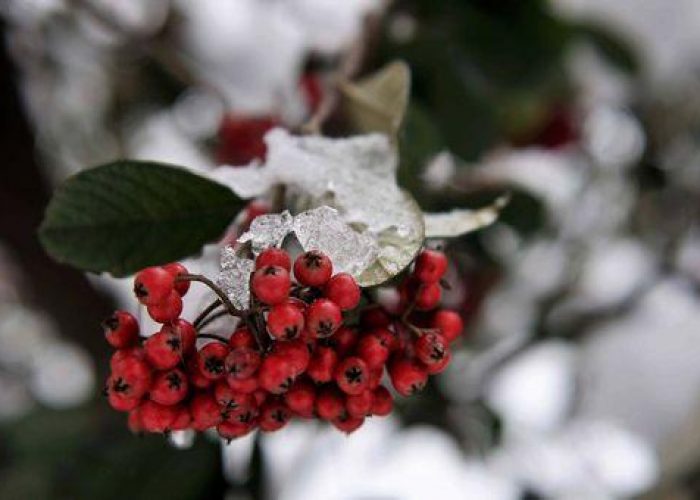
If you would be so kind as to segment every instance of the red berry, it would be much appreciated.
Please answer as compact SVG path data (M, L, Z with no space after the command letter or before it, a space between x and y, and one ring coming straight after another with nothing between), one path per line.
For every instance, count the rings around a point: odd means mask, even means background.
M187 393L188 389L188 382L185 373L179 369L172 369L172 370L161 372L156 376L153 382L150 393L150 399L162 405L173 405L178 403L183 400Z
M333 420L332 419L332 424L338 429L344 433L349 434L353 432L359 428L364 422L364 418L356 418L346 414L345 414Z
M145 355L143 349L140 347L133 347L129 348L116 350L113 354L110 359L110 369L114 371L117 370L121 363L130 358L134 357L137 359L143 360Z
M313 414L316 390L313 384L305 380L297 380L284 396L284 400L288 408L297 414L305 418L311 418Z
M144 341L144 350L146 358L151 365L156 369L165 370L175 367L181 361L183 356L181 339L171 331L161 330Z
M340 389L347 394L356 395L362 392L367 388L369 380L369 369L365 362L358 357L353 356L344 359L336 368L335 379Z
M448 349L440 362L432 364L426 364L425 367L427 373L432 375L440 373L446 369L449 364L451 360L451 354Z
M183 265L177 262L174 262L161 267L165 270L171 274L174 280L174 287L177 292L180 296L184 296L189 289L190 285L190 280L177 280L177 276L185 275L189 274L187 268Z
M174 420L170 427L170 430L185 430L190 428L192 420L189 410L186 406L179 405L175 408L177 408L177 412Z
M385 344L383 338L371 332L362 336L359 340L356 349L356 353L360 358L364 360L368 367L373 368L382 367L386 362L390 353L389 349Z
M360 318L360 324L364 329L385 328L391 324L391 318L387 312L381 307L369 307L367 308L363 308Z
M278 266L263 266L254 273L252 280L252 290L255 296L262 302L269 305L279 304L285 301L288 297L291 284L291 280L288 271L282 267Z
M266 153L266 145L263 139L268 130L277 125L277 120L268 116L250 116L229 114L224 116L219 126L218 134L218 146L216 154L218 163L238 166L247 164L256 159L263 160Z
M393 406L393 398L388 389L380 385L373 392L373 401L370 414L378 416L385 416L391 413Z
M141 420L140 408L138 407L130 411L128 416L127 425L130 431L134 434L139 434L144 431L143 426Z
M356 331L348 327L340 327L330 340L334 346L338 356L343 357L355 346L358 340L358 335Z
M420 311L425 311L433 309L438 305L441 298L442 289L438 283L428 283L419 287L415 297L415 308Z
M130 356L121 361L111 374L112 384L109 388L110 392L118 393L124 397L135 398L140 398L148 391L151 385L151 369L145 361L134 356Z
M245 327L241 327L234 332L229 339L229 346L233 349L240 347L253 348L257 346L255 338L251 332Z
M290 420L292 415L290 410L282 402L266 402L262 407L260 413L259 427L262 431L269 432L273 432L278 430L285 426Z
M282 303L272 307L267 317L267 328L269 333L274 337L281 340L291 340L299 336L304 327L304 315L297 306L289 303Z
M260 365L262 360L260 353L256 350L246 347L239 347L230 351L225 361L225 366L228 376L237 379L246 379L252 377L255 373Z
M107 342L113 347L118 349L122 349L133 345L137 342L139 334L139 327L138 322L133 315L125 311L117 310L110 317L103 321L102 325Z
M425 333L414 342L415 353L418 359L426 365L432 365L441 363L448 354L449 348L446 341L441 335L434 333Z
M175 406L168 406L159 404L153 401L147 400L140 406L141 420L144 430L153 433L162 433L171 430L171 427L178 415L178 408Z
M396 358L390 362L388 370L392 383L397 392L404 396L409 396L423 389L427 381L427 372L422 366L413 359L401 358Z
M307 370L311 356L308 346L304 341L298 339L293 341L283 342L279 342L274 345L274 354L285 358L291 365L295 377L303 373Z
M183 302L181 297L174 289L171 293L163 302L147 306L147 311L153 320L159 323L169 323L175 321L179 317L182 312L183 306Z
M291 386L297 373L294 367L286 357L281 355L273 354L264 359L260 367L258 374L258 382L262 388L273 394L281 394L287 391Z
M439 329L444 338L449 342L452 342L459 337L463 330L464 324L459 314L453 311L447 310L439 310L434 315L432 321L432 327Z
M416 259L413 275L420 281L424 283L437 283L443 276L447 269L448 263L446 255L442 252L430 249L426 249L421 252Z
M342 316L340 308L333 302L327 299L320 298L314 301L307 309L306 320L307 328L314 337L319 338L323 338L330 337L340 326L342 322Z
M371 368L370 371L369 376L368 389L374 390L380 385L384 371L384 367L382 366L377 368Z
M311 357L306 373L315 383L323 383L331 381L334 375L338 360L338 356L336 352L333 348L325 346L319 346Z
M235 391L249 394L254 392L259 389L259 384L257 376L253 376L249 378L245 379L238 379L233 377L229 375L226 380L227 384Z
M256 259L255 263L256 269L267 266L278 266L283 268L289 272L291 269L291 259L289 255L285 250L276 247L272 247L262 251Z
M344 411L344 396L336 387L326 386L320 390L315 402L315 407L318 417L325 420L333 420L341 416Z
M186 367L189 381L192 386L201 389L205 389L209 387L213 382L202 374L199 368L198 357L196 356L191 356L187 361Z
M121 393L116 392L108 391L108 400L110 405L114 410L122 412L129 412L137 408L141 402L140 398L128 397ZM108 385L111 383L108 379Z
M234 411L238 411L248 409L251 405L252 399L250 394L235 391L224 381L218 381L214 388L214 395L217 402L223 409Z
M217 425L222 421L222 411L215 398L210 392L199 393L194 396L190 402L189 407L192 418L192 426L195 430L202 431Z
M134 292L139 302L145 305L155 305L164 302L171 294L174 290L174 279L172 274L160 267L150 267L141 271L136 275L134 283Z
M177 319L169 325L164 326L161 330L166 330L181 340L181 350L184 355L194 352L196 343L197 333L193 325L188 321L181 319Z
M255 426L250 423L231 422L227 421L217 425L217 432L221 438L229 442L233 440L244 436L253 430Z
M225 421L229 422L233 422L245 424L254 424L259 413L257 408L251 405L247 405L249 406L242 408L239 410L235 410L224 409L222 414Z
M319 287L325 285L331 277L333 268L331 260L326 255L319 251L312 250L304 253L298 256L294 263L294 276L301 285L308 286Z
M348 413L351 417L360 418L367 416L371 410L373 402L373 392L370 390L366 390L356 395L350 395L346 397L346 404L345 406Z
M255 404L255 406L259 407L260 406L266 401L269 394L265 391L261 389L255 390L252 394Z
M226 376L225 360L230 352L230 347L226 344L216 341L211 342L200 349L198 353L198 360L200 372L207 378L214 380L220 379Z
M324 293L326 297L338 305L344 311L354 309L359 304L361 292L356 280L349 273L339 273L332 277L325 286Z

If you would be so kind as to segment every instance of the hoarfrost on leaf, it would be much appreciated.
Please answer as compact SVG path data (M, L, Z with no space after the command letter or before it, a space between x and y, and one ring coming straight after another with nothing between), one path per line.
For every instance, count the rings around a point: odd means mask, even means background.
M460 236L471 232L494 223L497 219L501 210L506 206L509 200L509 196L505 195L498 198L490 205L477 210L463 209L455 209L449 212L443 213L425 213L425 238L447 238Z
M232 247L228 246L222 250L221 259L221 269L216 279L216 284L221 288L237 309L244 310L249 308L250 296L250 276L253 271L255 266L253 260L239 257Z

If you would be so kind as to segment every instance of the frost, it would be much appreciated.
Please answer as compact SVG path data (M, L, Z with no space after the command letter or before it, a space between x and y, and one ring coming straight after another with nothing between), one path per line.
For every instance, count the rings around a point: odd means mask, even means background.
M457 209L444 213L425 213L425 234L426 238L446 238L460 236L489 225L496 221L500 212L507 204L509 200L509 196L501 196L495 202L488 206L477 210L461 209Z
M254 269L254 260L239 257L231 246L223 248L220 263L221 269L216 279L216 283L224 292L236 308L243 310L248 309L250 300L250 276Z
M296 137L281 129L273 129L265 138L268 147L267 160L263 167L256 164L241 168L221 168L215 174L215 178L229 186L236 194L244 198L260 196L277 184L284 184L291 189L311 198L311 206L329 205L336 209L344 222L357 230L355 234L363 236L361 244L365 246L371 238L379 247L375 260L368 266L363 262L369 255L368 251L357 252L361 247L346 246L345 267L356 270L354 274L363 286L376 285L398 273L409 264L423 243L424 229L422 213L412 198L398 187L395 178L397 163L396 152L386 137L380 134L372 134L343 139L331 139L313 136ZM329 245L329 241L322 242L320 232L315 232L315 243ZM359 269L370 268L369 272L359 274ZM297 237L304 238L304 232Z

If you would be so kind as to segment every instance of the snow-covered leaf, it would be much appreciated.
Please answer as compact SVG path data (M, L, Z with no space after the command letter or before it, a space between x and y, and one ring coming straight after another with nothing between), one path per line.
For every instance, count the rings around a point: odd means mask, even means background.
M221 269L219 274L216 279L216 283L224 292L234 305L238 309L244 310L249 308L250 294L250 276L254 269L255 265L253 260L245 258L239 257L233 248L229 246L222 249L221 260Z
M356 132L362 133L379 132L387 134L391 139L395 140L405 115L410 93L410 83L411 79L410 70L407 64L401 61L394 61L376 72L357 82L341 82L340 89L343 99L343 109Z
M463 209L455 209L449 212L441 213L425 213L425 238L447 238L460 236L489 225L496 221L500 212L507 204L509 200L509 196L505 195L498 198L490 205L477 210Z
M216 179L230 187L235 193L244 198L262 195L275 185L284 183L292 193L303 195L310 201L309 206L328 205L335 208L343 221L364 237L373 239L379 245L379 253L374 262L365 267L376 270L365 273L361 265L368 253L355 249L357 262L351 267L355 269L353 273L363 286L372 286L380 283L404 269L411 261L422 244L424 236L423 216L413 198L398 187L395 177L397 165L396 152L385 135L371 134L342 139L335 139L313 136L294 137L282 129L273 129L265 138L268 148L267 159L263 167L256 164L241 168L221 168L214 174Z

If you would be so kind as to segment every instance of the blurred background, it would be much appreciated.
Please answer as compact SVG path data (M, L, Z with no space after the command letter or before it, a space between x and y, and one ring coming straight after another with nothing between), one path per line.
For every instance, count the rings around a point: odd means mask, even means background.
M198 0L3 0L0 4L0 159L0 498L321 499L604 499L633 498L682 500L700 498L700 94L700 2L696 0L439 0ZM228 446L203 436L195 440L134 437L99 395L110 353L98 325L114 306L125 303L123 282L88 276L49 261L34 235L52 190L64 177L89 166L122 157L167 161L204 171L223 163L241 164L263 155L262 135L275 124L296 131L322 102L329 84L351 57L358 77L400 57L413 71L412 99L402 136L399 180L427 211L477 206L508 190L514 195L498 224L448 244L452 265L445 304L461 311L468 327L452 365L418 397L400 401L395 416L371 421L349 438L315 423L297 423L276 434L242 439ZM324 130L340 134L332 115Z

